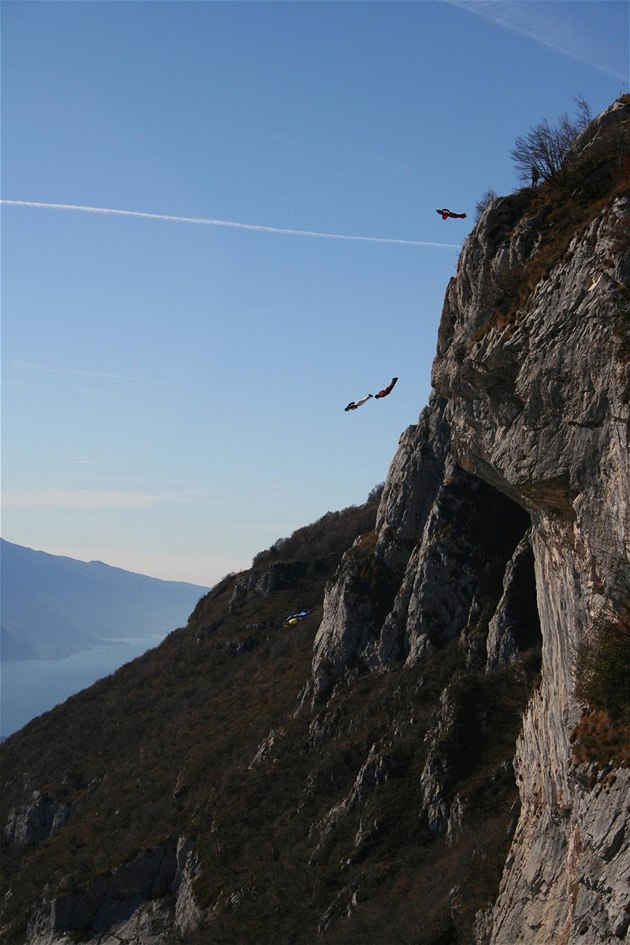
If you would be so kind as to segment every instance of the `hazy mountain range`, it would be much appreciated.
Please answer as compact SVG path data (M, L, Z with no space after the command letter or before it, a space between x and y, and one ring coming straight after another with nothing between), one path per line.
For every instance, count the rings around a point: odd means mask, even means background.
M166 632L184 624L198 600L209 588L187 583L162 580L112 567L99 561L86 562L38 551L0 539L2 604L1 641L3 660L62 658L99 642Z

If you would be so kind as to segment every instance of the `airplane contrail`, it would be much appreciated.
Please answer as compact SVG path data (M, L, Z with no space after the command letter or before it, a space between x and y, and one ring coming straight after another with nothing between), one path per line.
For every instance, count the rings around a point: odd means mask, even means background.
M558 16L545 2L530 2L525 4L516 0L504 0L500 4L493 0L446 0L449 4L463 11L479 16L496 26L510 30L536 43L552 52L590 66L604 73L627 82L627 72L609 63L611 51L596 42L596 37L577 31L572 23L566 17L562 20L562 7Z
M0 205L41 209L62 210L96 214L111 215L201 225L223 227L270 233L305 237L415 246L455 249L462 249L460 244L378 237L350 235L269 226L237 222L218 219L180 216L137 211L66 204L0 199Z

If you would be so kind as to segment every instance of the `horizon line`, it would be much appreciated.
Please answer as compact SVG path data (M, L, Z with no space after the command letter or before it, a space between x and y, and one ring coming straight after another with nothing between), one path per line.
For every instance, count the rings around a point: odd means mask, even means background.
M454 249L462 249L461 244L382 237L341 234L238 222L212 218L193 217L109 208L104 208L81 205L6 199L0 199L0 205L41 209L61 210L106 215L111 215L154 220L231 228L270 233L316 238L404 245Z

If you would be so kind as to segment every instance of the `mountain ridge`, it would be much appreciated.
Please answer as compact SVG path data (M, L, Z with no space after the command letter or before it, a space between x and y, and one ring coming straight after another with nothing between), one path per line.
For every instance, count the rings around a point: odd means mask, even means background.
M86 562L33 549L0 539L0 552L2 564L2 652L4 660L21 659L62 658L104 640L147 633L168 632L175 624L183 622L196 600L208 589L188 582L172 582L129 571L97 561Z

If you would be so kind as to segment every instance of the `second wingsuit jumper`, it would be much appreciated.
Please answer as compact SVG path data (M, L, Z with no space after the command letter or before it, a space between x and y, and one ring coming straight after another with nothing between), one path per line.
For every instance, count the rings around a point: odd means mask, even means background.
M394 377L388 386L380 391L375 395L369 394L355 401L350 402L345 409L346 412L356 409L374 397L376 399L380 399L387 396L392 390L399 378Z
M371 393L355 401L350 402L345 409L346 412L356 409L367 402L367 401L373 397Z

